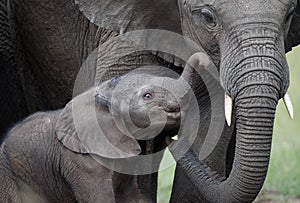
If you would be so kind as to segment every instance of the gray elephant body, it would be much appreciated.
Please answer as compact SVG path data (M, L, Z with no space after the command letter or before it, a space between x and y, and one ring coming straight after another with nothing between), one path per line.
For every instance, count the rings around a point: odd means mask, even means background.
M263 1L259 0L245 1L218 1L178 0L178 6L176 1L117 1L106 0L98 1L46 1L30 2L18 0L11 0L10 5L10 13L13 38L16 42L16 57L18 74L22 88L13 99L25 98L26 104L26 112L34 112L39 110L60 108L71 99L72 89L76 75L81 64L97 45L110 39L119 33L145 28L155 28L164 29L180 33L180 25L183 35L189 37L202 47L209 54L220 73L221 85L211 79L208 83L214 83L217 90L215 94L223 98L224 89L236 102L237 106L241 107L234 116L231 129L224 122L224 129L215 149L204 161L221 175L228 177L233 167L240 176L252 177L258 174L245 175L240 168L233 166L236 149L236 141L240 141L234 120L238 118L245 121L251 112L260 112L263 117L255 116L260 127L273 125L273 112L278 100L286 92L288 73L284 54L299 43L299 5L299 1ZM161 59L148 53L139 52L131 55L109 53L109 48L118 44L113 42L101 50L103 55L111 54L109 60L102 61L106 69L106 76L110 78L115 75L121 75L141 65L161 64ZM211 109L215 100L202 79L199 77L195 80L199 83L194 87L199 104L201 115L200 125L202 128L192 148L198 158L211 122L214 116ZM191 184L193 178L189 178L187 174L195 174L183 170L179 166L176 171L171 202L181 202L183 198L195 203L207 198L207 192L197 188L198 183ZM251 202L262 186L267 167L264 168L259 180L255 181L244 178L242 184L244 188L255 187L250 193L239 193L231 195L234 199L226 199L230 202ZM261 167L258 162L262 157L256 156L259 151L269 151L265 149L270 147L270 139L272 132L265 143L256 142L256 147L243 149L252 156L251 161L258 164L247 171L255 170ZM139 183L144 192L150 194L154 200L156 196L156 174L150 174L140 178ZM245 126L243 135L254 135L266 140L248 123L236 126ZM248 103L258 107L262 103L270 103L272 107L268 109L249 109ZM220 190L215 188L208 191L218 191L224 195L211 195L215 197L220 197L219 201L225 201L226 186ZM150 154L155 144L146 142L143 147ZM256 95L266 101L255 98L250 102L246 99ZM268 161L269 153L263 154L265 166ZM253 91L256 84L258 88L261 92ZM252 141L251 136L247 136L251 140L243 139L248 143ZM88 71L92 79L95 73ZM120 62L124 68L117 69ZM270 121L264 120L267 113ZM260 56L266 56L266 60L262 60ZM248 109L248 114L240 109ZM262 128L260 132L265 132L267 128ZM170 68L178 70L173 64ZM98 82L90 80L91 84ZM271 132L269 127L266 131ZM269 97L272 101L265 99ZM229 181L232 185L236 184Z

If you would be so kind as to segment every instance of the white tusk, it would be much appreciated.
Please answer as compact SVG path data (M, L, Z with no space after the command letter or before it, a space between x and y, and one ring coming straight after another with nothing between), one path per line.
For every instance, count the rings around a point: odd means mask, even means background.
M225 118L228 125L229 126L231 126L231 122L232 112L233 101L231 97L225 93Z
M179 140L178 139L178 135L175 136L171 138L171 139L175 141Z
M283 100L287 109L288 112L291 119L294 119L294 114L293 107L290 96L289 97L288 92L283 98Z

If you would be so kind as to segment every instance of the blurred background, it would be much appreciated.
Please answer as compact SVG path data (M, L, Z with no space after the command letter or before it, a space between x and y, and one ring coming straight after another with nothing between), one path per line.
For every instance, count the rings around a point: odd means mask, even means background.
M270 166L268 172L268 174L263 189L255 202L258 203L300 203L300 46L296 47L293 51L287 54L287 57L290 69L290 86L289 91L294 107L294 120L291 120L283 104L282 99L279 103L276 116L272 147ZM158 203L165 203L169 202L175 168L175 164L159 173ZM162 163L170 163L173 159L167 150Z

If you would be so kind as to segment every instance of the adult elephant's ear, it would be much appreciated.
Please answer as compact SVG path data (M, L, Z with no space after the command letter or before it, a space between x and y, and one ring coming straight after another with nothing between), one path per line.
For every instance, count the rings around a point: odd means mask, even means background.
M285 46L286 46L286 52L290 51L293 49L291 48L300 44L300 0L298 0L296 9L295 10L294 16L291 23L289 32L287 38Z
M179 33L181 29L179 11L177 4L177 0L109 0L75 0L75 2L79 7L80 11L93 23L94 23L100 27L102 27L116 31L120 33L135 30L147 28L152 29L162 29L177 32Z
M134 138L126 135L118 129L111 114L105 106L99 105L97 101L97 87L76 97L69 103L66 106L60 113L56 123L55 130L57 138L62 142L64 146L73 151L78 153L89 154L95 154L106 158L115 159L132 157L138 155L141 151L139 144Z

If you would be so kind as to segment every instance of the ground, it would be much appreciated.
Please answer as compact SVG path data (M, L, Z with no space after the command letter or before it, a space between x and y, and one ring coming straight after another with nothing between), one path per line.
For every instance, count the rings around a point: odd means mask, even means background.
M300 196L299 198L288 196L278 192L270 191L263 190L257 198L255 202L253 203L300 203Z

